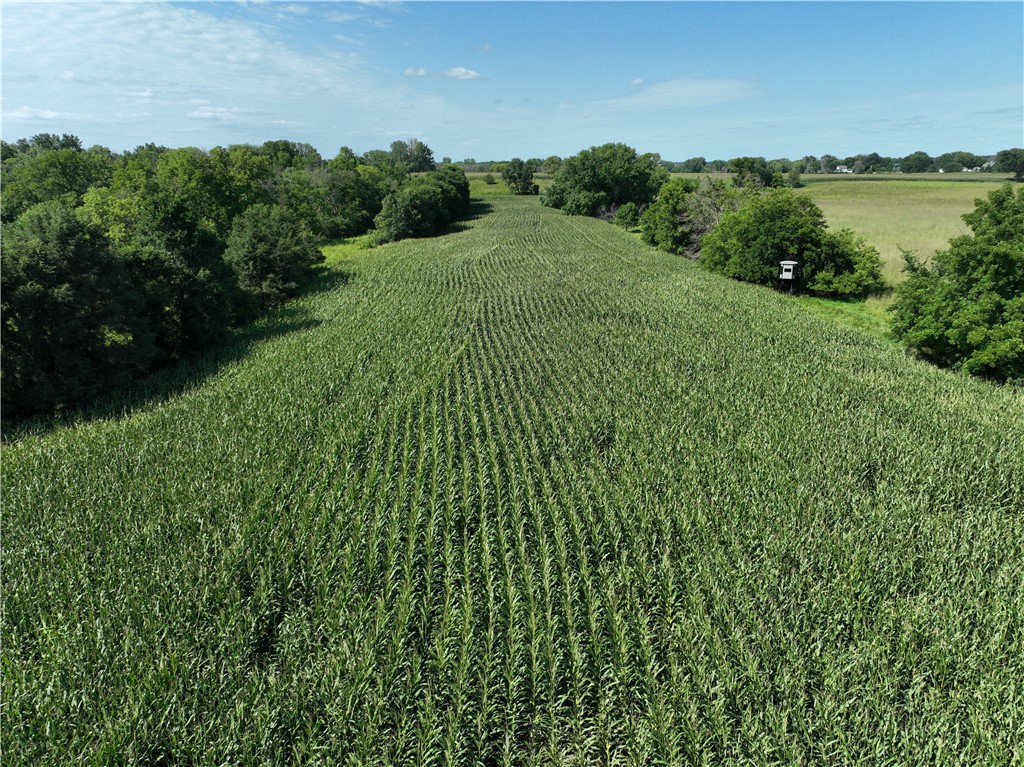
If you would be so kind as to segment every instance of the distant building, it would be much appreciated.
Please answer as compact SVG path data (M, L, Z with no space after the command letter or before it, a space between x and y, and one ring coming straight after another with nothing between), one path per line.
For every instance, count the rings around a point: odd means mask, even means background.
M836 173L853 173L854 171L847 166L843 165L838 165L833 172Z

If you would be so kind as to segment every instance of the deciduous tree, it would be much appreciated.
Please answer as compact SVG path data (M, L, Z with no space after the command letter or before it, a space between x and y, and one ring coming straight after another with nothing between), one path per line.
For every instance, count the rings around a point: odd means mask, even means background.
M542 196L543 204L577 215L596 215L601 209L613 209L629 201L644 207L653 200L659 188L668 178L668 173L660 165L660 158L653 154L638 155L635 149L620 143L609 143L582 151L564 161L552 185Z
M995 161L995 167L997 171L1007 173L1013 173L1015 181L1019 182L1024 181L1024 149L1020 148L1015 148L1000 151L996 154Z
M313 276L313 267L324 259L315 239L293 212L283 207L260 204L252 206L236 218L223 256L237 276L239 287L262 307L270 306L296 294Z
M502 179L512 193L518 195L527 195L539 193L533 181L533 168L518 157L504 164L501 173Z
M1008 184L976 201L976 208L962 218L974 233L951 239L949 248L934 255L931 266L924 265L911 253L904 254L907 279L897 287L897 300L893 307L892 332L923 358L940 365L962 369L969 373L1002 381L1024 381L1024 186L1015 190Z

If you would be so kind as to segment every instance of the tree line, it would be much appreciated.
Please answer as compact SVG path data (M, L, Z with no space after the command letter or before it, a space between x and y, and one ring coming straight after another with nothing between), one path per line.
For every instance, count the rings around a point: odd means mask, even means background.
M768 160L762 157L707 161L704 157L696 157L680 162L665 161L661 164L672 173L715 173L734 172L736 167L752 161L766 170L769 175L786 176L791 173L822 174L845 172L856 174L887 173L969 172L1012 173L1017 181L1024 179L1024 149L1015 148L1000 151L993 155L981 155L964 151L949 152L934 157L923 151L916 151L904 157L881 156L877 153L864 153L842 158L829 154L818 156L808 155L798 159L781 158Z
M708 160L701 156L681 161L670 161L659 158L660 166L671 173L685 173L706 174L736 172L738 168L754 165L769 178L775 179L772 185L780 186L794 174L823 174L846 172L854 174L893 173L961 172L970 171L1013 174L1017 181L1024 180L1024 149L1015 148L1000 151L992 155L981 155L964 151L955 151L932 156L923 151L916 151L903 157L883 156L877 153L863 153L842 158L828 153L820 156L808 155L798 159L780 158L767 160L763 157L739 157L728 159ZM555 154L546 158L532 158L522 161L530 172L552 176L559 170L564 160ZM479 162L472 157L454 163L468 173L502 173L508 161L491 161ZM451 162L450 158L445 158L446 164Z
M51 411L83 403L223 340L227 333L303 289L322 260L321 241L373 232L377 242L437 234L468 209L469 191L464 172L451 166L436 170L431 149L415 139L359 156L345 146L327 161L311 145L284 140L203 150L145 145L119 155L102 146L86 149L75 135L42 134L2 146L2 265L0 271L3 328L0 372L4 418Z
M731 163L732 178L672 178L657 155L641 154L625 144L612 143L584 150L564 161L540 201L572 215L596 216L628 228L638 227L643 240L655 247L695 259L703 268L743 281L770 286L779 286L780 260L799 262L798 292L832 298L862 298L886 289L879 252L851 229L829 230L822 210L809 198L796 194L762 158L739 158ZM891 326L893 335L925 360L998 381L1024 383L1024 189L1007 184L976 203L976 209L962 217L973 233L953 239L948 250L937 253L928 267L913 253L904 253L907 280L897 286Z

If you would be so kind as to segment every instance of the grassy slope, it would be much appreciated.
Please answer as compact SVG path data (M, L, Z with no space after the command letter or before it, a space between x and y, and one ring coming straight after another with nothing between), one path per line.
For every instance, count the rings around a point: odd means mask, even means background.
M4 764L96 762L259 763L298 761L423 764L431 753L460 764L605 762L732 763L1005 764L1024 759L1024 631L1024 395L914 363L893 347L803 312L784 296L715 277L597 221L564 217L528 199L493 198L494 211L447 237L353 252L330 266L344 284L296 302L265 322L292 325L192 389L123 418L84 423L3 446Z

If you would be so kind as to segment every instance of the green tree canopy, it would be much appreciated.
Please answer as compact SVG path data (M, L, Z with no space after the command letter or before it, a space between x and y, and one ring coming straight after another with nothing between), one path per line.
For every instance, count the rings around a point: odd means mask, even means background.
M409 238L430 236L441 233L453 222L465 213L469 204L469 186L463 170L453 165L448 165L440 170L410 178L396 191L384 198L382 209L375 219L377 242L384 243Z
M749 188L738 188L726 183L723 179L706 178L700 182L692 179L672 178L661 187L656 201L646 209L640 219L641 235L645 242L669 252L694 256L700 249L703 237L717 225L723 213L736 209L747 196L756 192Z
M777 285L780 260L798 261L798 285L815 294L840 297L864 296L883 287L880 258L877 251L848 231L833 233L828 230L823 213L811 199L781 187L747 198L738 210L723 214L717 226L703 238L699 262L708 269L740 280L766 285Z
M1007 173L1014 173L1014 181L1024 181L1024 149L1020 148L1014 148L1000 151L996 154L995 161L995 167L997 171Z
M502 179L512 193L518 195L528 195L537 193L537 189L533 182L533 168L518 157L504 164L501 171Z
M932 170L934 166L934 162L933 158L923 151L916 151L903 158L901 162L901 171L905 173L922 173Z
M739 187L751 186L756 187L776 187L782 185L782 171L771 169L764 157L738 157L729 161L729 170L734 174L733 183Z
M124 264L114 256L102 231L80 221L65 201L51 200L34 206L4 228L0 273L3 325L2 382L5 417L44 411L79 403L126 382L133 372L146 368L152 357L152 333L139 306L140 299Z
M638 155L635 149L621 143L610 143L588 149L564 160L552 184L542 197L542 202L548 206L562 209L571 214L593 216L603 209L614 209L627 202L634 202L639 208L648 205L655 197L659 188L668 178L668 173L660 165L660 158L653 154Z
M72 206L77 205L89 187L108 183L114 171L115 163L111 155L98 149L82 150L76 137L66 136L62 139L41 133L46 139L40 141L39 135L20 152L12 152L4 162L0 180L2 191L0 195L0 216L5 223L13 221L23 212L37 203L60 199Z
M1015 190L1009 183L976 202L975 209L962 217L974 234L952 238L949 249L935 253L931 266L924 265L910 253L904 253L908 277L897 289L897 300L893 307L892 333L923 357L936 364L962 369L969 373L1002 381L1024 381L1024 186Z
M300 217L285 207L260 204L250 207L235 219L225 252L224 257L237 276L239 287L264 307L275 304L297 293L313 275L313 267L325 260L313 236L303 227Z

